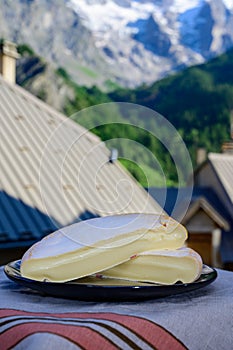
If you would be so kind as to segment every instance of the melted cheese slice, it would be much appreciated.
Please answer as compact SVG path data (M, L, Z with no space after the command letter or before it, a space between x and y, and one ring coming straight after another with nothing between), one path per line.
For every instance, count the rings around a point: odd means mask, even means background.
M32 246L24 255L21 262L21 273L23 277L41 281L45 280L57 282L64 282L90 275L117 265L130 259L131 256L147 250L172 249L177 249L183 245L187 237L187 232L185 228L174 220L164 215L142 214L127 214L97 218L84 221L78 223L59 230L47 236L37 243Z
M202 260L199 254L190 248L182 248L177 250L150 251L141 253L133 257L128 261L98 274L97 277L102 278L103 281L109 278L120 279L133 281L147 282L170 285L179 281L185 283L190 283L196 280L201 275L203 265Z

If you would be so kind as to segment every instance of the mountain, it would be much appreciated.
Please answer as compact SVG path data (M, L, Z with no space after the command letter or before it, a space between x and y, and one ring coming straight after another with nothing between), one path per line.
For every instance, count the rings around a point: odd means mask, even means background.
M57 68L64 67L76 82L80 85L90 86L94 84L100 86L105 89L114 88L118 86L133 87L138 86L143 83L151 83L166 76L172 72L183 69L187 66L202 63L224 52L233 46L233 0L86 0L20 0L16 1L0 0L0 36L14 41L20 44L24 43L28 44L40 55Z
M109 97L97 87L89 87L80 86L74 82L65 69L60 67L56 69L51 63L49 63L43 58L38 55L27 45L23 44L18 46L17 49L20 54L20 57L17 62L16 77L16 82L30 92L58 110L63 112L68 115L87 107L100 103L109 102Z

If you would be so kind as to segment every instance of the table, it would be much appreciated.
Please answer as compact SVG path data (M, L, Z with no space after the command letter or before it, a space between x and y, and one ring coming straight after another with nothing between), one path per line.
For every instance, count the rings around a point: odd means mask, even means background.
M218 277L212 284L206 287L192 292L164 298L138 302L107 303L103 302L86 302L75 300L70 300L41 295L9 280L5 275L1 266L0 271L0 349L4 350L9 348L41 350L56 349L74 350L79 349L146 349L171 350L188 349L199 350L219 349L228 350L233 349L233 272L218 270Z

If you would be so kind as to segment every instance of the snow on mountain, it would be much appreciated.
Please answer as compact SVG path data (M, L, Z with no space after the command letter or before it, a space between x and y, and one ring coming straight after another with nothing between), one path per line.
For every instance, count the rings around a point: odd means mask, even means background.
M188 11L193 12L191 11L197 12L205 2L212 2L209 0L208 1L202 0L190 0L158 1L149 0L145 1L135 0L75 0L68 0L68 6L72 7L83 19L86 24L95 34L101 38L105 35L109 36L110 35L109 31L116 30L123 36L128 34L134 32L133 26L129 26L130 23L133 23L139 20L147 19L152 15L154 15L161 25L169 25L168 21L166 17L166 12L173 12L178 17L178 15L183 14ZM222 0L225 7L229 10L233 10L233 0ZM186 15L185 22L189 19Z
M112 0L100 1L76 0L70 0L68 3L83 19L89 27L91 29L98 34L102 35L110 30L118 30L122 35L127 34L132 31L128 25L130 23L135 22L138 20L147 19L151 14L155 14L160 23L166 24L167 20L163 13L164 11L164 6L161 6L161 1L139 1L135 0L129 1L116 1ZM190 8L197 7L200 1L201 0L182 1L184 0L176 0L169 8L177 13L182 13Z
M127 25L131 22L135 22L140 19L147 19L155 10L159 11L159 8L151 2L145 3L141 3L138 1L114 1L110 0L106 1L97 1L75 0L70 0L68 5L74 8L81 17L86 24L96 35L99 39L110 36L109 30L118 31L120 36L128 35L130 33L134 30Z
M201 63L225 51L233 46L233 0L49 0L22 0L15 2L4 0L0 0L1 7L0 16L0 36L21 43L27 43L40 55L57 66L65 67L70 75L80 84L105 86L114 83L128 87L134 87L143 83L151 83L173 72L195 64Z
M223 2L228 10L229 10L233 11L233 1L231 0L224 0Z
M107 60L113 64L131 60L134 70L141 69L139 57L143 46L144 51L142 65L150 60L149 66L154 67L160 60L165 71L154 68L154 77L158 78L166 74L167 70L177 69L182 66L200 63L211 57L224 51L233 44L233 29L228 33L229 27L233 14L233 0L227 0L122 0L69 0L67 5L74 9L81 17L84 23L94 34L96 46L103 50ZM144 81L148 81L153 75L148 71L144 70ZM134 54L136 49L139 54ZM129 47L126 49L127 41Z

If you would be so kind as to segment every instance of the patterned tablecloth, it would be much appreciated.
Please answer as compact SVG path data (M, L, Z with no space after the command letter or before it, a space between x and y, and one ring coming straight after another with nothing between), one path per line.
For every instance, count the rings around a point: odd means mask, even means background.
M151 349L166 350L191 349L196 350L219 349L228 350L233 349L233 272L218 270L218 278L209 286L192 292L153 300L137 302L107 303L101 302L87 302L55 298L41 295L9 280L5 275L2 268L0 268L0 349L23 349L44 350L55 349L59 350L90 349Z

